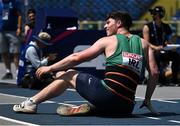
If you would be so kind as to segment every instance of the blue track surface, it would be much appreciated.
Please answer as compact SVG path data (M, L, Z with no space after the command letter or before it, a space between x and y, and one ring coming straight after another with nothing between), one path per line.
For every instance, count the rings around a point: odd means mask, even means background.
M139 108L140 104L142 103L142 99L136 99L136 105L133 112L133 115L129 117L114 117L99 115L78 116L70 117L63 117L56 114L56 109L59 105L63 103L74 104L80 104L86 102L85 100L74 91L70 90L67 90L63 95L50 100L50 101L40 104L38 110L37 114L19 114L15 113L12 111L12 107L15 103L19 103L25 99L26 97L30 97L38 92L37 90L33 90L17 88L15 85L8 85L0 84L0 125L3 124L14 124L18 125L22 124L37 125L180 125L180 108L179 110L180 103L180 99L177 98L169 100L153 100L152 102L154 106L161 114L160 116L155 116L149 113L149 112L146 108L140 109Z

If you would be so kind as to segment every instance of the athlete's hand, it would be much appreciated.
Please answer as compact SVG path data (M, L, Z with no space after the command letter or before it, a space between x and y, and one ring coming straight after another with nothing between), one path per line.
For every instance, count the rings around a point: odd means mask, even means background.
M47 57L48 61L52 61L56 59L57 57L57 53L53 53L55 54L49 54Z
M150 101L147 101L145 99L140 107L141 108L145 107L152 113L156 115L160 115L160 113L155 110L154 109L152 106Z
M46 66L45 66L38 68L36 72L36 75L39 79L43 74L50 73L50 67Z

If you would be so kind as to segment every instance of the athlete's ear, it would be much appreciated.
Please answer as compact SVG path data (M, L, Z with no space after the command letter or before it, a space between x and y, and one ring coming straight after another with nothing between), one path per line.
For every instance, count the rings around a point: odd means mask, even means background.
M117 24L118 28L122 26L122 22L119 20L117 20Z

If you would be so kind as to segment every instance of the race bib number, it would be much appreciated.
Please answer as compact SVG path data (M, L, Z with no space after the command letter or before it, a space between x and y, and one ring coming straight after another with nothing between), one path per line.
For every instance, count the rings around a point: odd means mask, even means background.
M126 52L122 52L122 60L123 58L122 65L124 65L130 67L131 69L139 75L140 75L142 69L142 65L143 59L142 55L140 55L132 53Z

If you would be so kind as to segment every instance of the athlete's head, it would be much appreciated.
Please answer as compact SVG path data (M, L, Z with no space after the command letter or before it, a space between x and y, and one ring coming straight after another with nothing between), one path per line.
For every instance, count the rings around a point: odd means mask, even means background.
M152 9L149 9L149 11L153 17L154 18L158 16L158 17L163 18L165 15L165 8L161 6L157 6Z
M126 12L116 11L114 12L112 12L108 14L106 19L106 23L104 27L106 30L106 32L108 36L110 35L117 34L118 29L122 27L123 27L128 30L129 30L129 29L132 24L132 20L131 16Z

